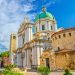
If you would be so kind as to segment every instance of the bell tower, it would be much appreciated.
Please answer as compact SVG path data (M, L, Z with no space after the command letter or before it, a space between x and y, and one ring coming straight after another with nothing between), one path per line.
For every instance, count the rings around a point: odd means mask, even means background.
M12 33L10 37L10 59L12 64L14 64L15 60L14 62L15 53L17 48L17 43L16 34L14 34Z

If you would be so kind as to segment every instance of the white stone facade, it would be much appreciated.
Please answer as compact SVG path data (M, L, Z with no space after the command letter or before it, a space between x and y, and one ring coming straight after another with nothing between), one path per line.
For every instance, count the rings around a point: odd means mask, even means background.
M57 29L57 25L55 19L53 20L48 19L44 18L39 20L41 21L40 22L38 21L37 21L33 23L32 23L29 21L24 21L20 27L18 31L18 42L17 57L17 65L18 67L29 68L35 68L39 66L40 66L40 60L43 50L44 50L50 47L51 45L50 39L49 41L50 35L51 35L53 31L54 33ZM35 34L33 34L32 29L33 27L37 28ZM44 25L43 27L41 26ZM51 34L50 33L51 31Z

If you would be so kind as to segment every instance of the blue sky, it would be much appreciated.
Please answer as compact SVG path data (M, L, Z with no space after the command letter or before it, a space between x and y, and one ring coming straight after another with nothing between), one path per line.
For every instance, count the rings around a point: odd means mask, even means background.
M66 28L75 27L75 0L0 0L0 51L10 50L9 49L10 39L10 35L12 32L16 33L21 23L22 23L25 16L28 15L31 20L33 21L36 15L41 12L42 7L44 6L46 7L48 12L50 12L55 16L58 26L58 28L62 27Z

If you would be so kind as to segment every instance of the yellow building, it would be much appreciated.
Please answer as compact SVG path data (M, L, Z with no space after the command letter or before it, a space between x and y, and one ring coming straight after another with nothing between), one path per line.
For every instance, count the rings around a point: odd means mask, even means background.
M15 63L15 54L17 47L17 39L16 34L12 33L10 37L10 59L12 64Z
M46 60L46 58L50 58L49 59L49 66L54 68L51 69L53 70L57 69L61 70L67 67L73 69L75 69L75 28L68 28L70 29L61 30L57 32L56 32L51 36L52 42L52 49L47 50L46 49L42 55L42 59L40 60ZM51 59L52 58L55 60L53 62ZM47 61L43 61L42 64L46 62ZM50 64L52 61L53 65L52 67L52 64ZM52 56L51 55L52 53Z

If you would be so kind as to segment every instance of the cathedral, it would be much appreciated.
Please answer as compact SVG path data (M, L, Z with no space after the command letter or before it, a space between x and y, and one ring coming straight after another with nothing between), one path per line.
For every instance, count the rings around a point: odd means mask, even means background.
M70 69L75 69L75 28L71 28L67 29L59 28L58 30L57 25L57 23L55 18L49 11L48 13L45 7L43 7L42 10L42 12L38 14L35 18L34 22L31 22L28 18L28 17L25 18L22 24L21 24L17 34L17 37L14 38L14 37L15 36L11 37L15 39L18 40L13 42L18 42L18 48L13 49L13 47L9 49L12 49L10 50L12 54L11 55L11 59L13 55L13 63L14 63L18 66L16 67L25 68L36 68L40 66L41 65L47 66L48 67L52 70L59 70L59 69L61 70L67 67L72 68ZM14 45L12 42L11 45L13 44L14 47ZM12 41L12 40L13 39L9 40Z

